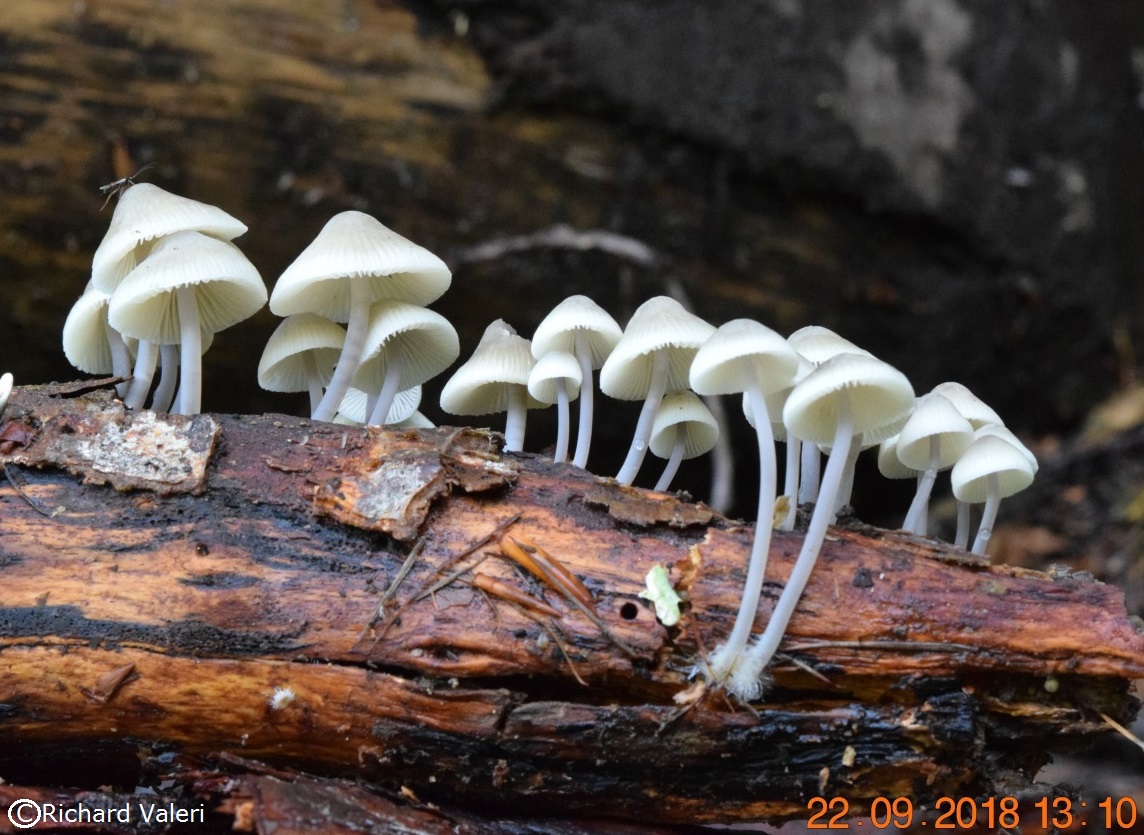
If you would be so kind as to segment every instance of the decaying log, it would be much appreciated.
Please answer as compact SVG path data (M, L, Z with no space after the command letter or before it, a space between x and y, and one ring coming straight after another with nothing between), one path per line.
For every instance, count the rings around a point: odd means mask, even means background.
M843 796L857 812L877 796L927 798L1007 792L1032 776L1052 748L1080 744L1106 729L1100 713L1127 723L1137 710L1128 682L1144 676L1144 638L1125 614L1121 593L1084 577L994 566L951 547L850 522L833 529L773 670L774 685L763 701L746 707L695 686L691 671L731 627L752 529L677 496L623 487L578 469L500 450L500 437L477 429L363 430L284 416L168 416L126 412L107 389L17 388L0 425L0 454L11 481L0 487L0 772L11 784L32 781L26 763L141 747L191 756L239 756L329 777L352 777L423 800L522 815L595 816L676 824L805 818L810 796ZM502 535L534 543L574 574L591 593L594 619L565 592L520 570L496 545ZM680 624L666 629L639 593L655 564L664 565L685 602ZM757 629L761 629L797 553L802 535L776 532ZM557 613L474 587L476 573L498 580Z

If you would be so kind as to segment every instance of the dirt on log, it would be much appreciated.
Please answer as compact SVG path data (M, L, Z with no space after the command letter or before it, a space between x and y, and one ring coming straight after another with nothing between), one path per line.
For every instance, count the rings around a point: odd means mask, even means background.
M748 707L697 685L691 673L729 630L738 602L752 529L675 495L623 487L576 468L501 450L499 436L474 428L403 431L351 428L280 415L183 417L127 412L105 387L16 388L0 426L0 456L9 478L0 489L0 770L10 785L33 785L54 764L164 752L183 757L251 759L329 779L351 778L414 803L435 803L512 815L590 817L677 825L805 818L812 796L844 797L856 814L878 796L926 799L1017 792L1056 749L1083 744L1108 728L1100 714L1128 723L1138 710L1128 683L1144 676L1144 637L1126 615L1121 592L1086 577L997 566L940 543L844 522L833 530L784 642L768 695ZM776 531L757 629L762 629L801 544L801 534ZM679 624L666 628L640 594L654 565L663 565L684 602ZM553 563L531 574L510 553L513 542Z

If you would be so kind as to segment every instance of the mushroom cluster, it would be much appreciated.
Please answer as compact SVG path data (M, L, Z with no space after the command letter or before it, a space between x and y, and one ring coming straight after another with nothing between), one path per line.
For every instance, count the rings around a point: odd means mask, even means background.
M757 437L760 482L754 535L739 612L729 636L706 658L705 676L741 699L756 698L836 515L850 500L856 459L863 449L879 446L879 468L887 477L917 479L916 493L902 528L921 537L928 532L928 505L940 472L948 470L959 509L956 545L969 546L969 505L984 504L973 552L982 553L989 542L1001 499L1029 486L1037 469L1036 458L1004 427L996 413L959 384L946 382L918 398L903 373L826 328L811 325L786 338L758 322L739 318L715 328L667 296L653 297L637 308L625 328L589 298L574 295L553 308L528 340L501 318L489 324L470 358L457 368L441 390L440 407L452 415L506 414L505 450L524 451L527 410L555 405L559 413L554 461L567 462L571 444L570 401L581 400L573 466L587 467L591 442L596 370L601 391L615 399L643 401L629 450L615 480L627 486L635 480L649 449L668 462L654 489L668 490L681 460L709 452L724 429L700 398L736 394ZM450 287L452 273L441 259L360 211L335 215L278 279L268 304L283 319L266 346L257 372L260 385L272 391L309 393L312 419L375 425L431 426L418 411L423 384L452 366L461 353L456 329L428 307ZM223 211L145 184L126 188L93 262L92 281L71 312L64 329L64 352L80 370L131 377L120 393L130 408L142 408L161 356L163 373L151 407L168 408L179 372L179 412L196 413L200 404L199 357L216 331L255 313L268 299L259 274L231 241L247 228ZM761 634L751 640L764 585L772 528L793 529L799 504L813 507L799 555ZM775 442L786 443L785 484L779 496ZM12 381L7 374L0 379L0 411Z

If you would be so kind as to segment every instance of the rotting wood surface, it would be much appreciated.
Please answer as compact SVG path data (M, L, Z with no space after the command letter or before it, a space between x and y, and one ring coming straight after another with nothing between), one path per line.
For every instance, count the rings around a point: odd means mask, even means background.
M1082 577L994 566L938 543L856 525L834 529L793 621L767 699L746 709L709 692L686 710L672 699L690 688L689 672L731 627L752 530L675 496L622 487L569 466L499 452L499 437L477 430L392 431L356 429L283 416L160 416L126 413L106 390L17 388L0 425L0 455L24 495L5 482L0 492L0 774L16 784L27 761L138 745L199 755L231 754L411 792L422 800L531 814L688 823L805 818L812 795L845 796L858 811L875 796L929 798L1013 790L1014 775L1044 763L1049 747L1078 744L1105 728L1098 711L1127 722L1138 708L1127 685L1144 674L1144 639L1126 616L1120 592ZM596 621L564 594L519 572L489 539L503 531L548 552L590 589ZM639 593L654 564L664 564L687 603L679 626L664 629ZM761 629L797 553L801 535L776 532L757 629ZM473 587L474 569L558 611L558 618ZM275 708L269 700L279 687L294 693Z

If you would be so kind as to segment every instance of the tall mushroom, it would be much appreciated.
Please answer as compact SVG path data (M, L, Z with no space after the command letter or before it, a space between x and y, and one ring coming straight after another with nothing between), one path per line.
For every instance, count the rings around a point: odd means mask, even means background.
M622 484L632 484L646 455L656 413L665 392L689 388L688 375L692 360L700 347L715 330L713 326L688 311L671 297L659 296L646 301L633 314L622 336L600 370L600 387L605 394L620 400L644 400L631 445L616 480Z
M895 368L867 354L843 353L828 359L795 386L787 400L783 415L788 431L810 443L829 444L831 450L820 486L818 498L797 560L762 635L743 653L727 682L729 691L746 699L757 697L762 687L762 674L776 652L815 564L830 522L851 445L856 434L877 429L901 419L914 404L914 392L907 378Z
M905 531L921 536L927 535L929 498L938 472L953 466L973 440L973 430L968 420L963 417L949 400L940 394L932 392L919 398L913 411L898 435L895 447L897 456L901 463L920 474L915 495L902 526Z
M511 452L522 452L526 427L527 409L545 405L529 395L527 386L530 373L535 362L528 339L519 336L510 325L498 318L488 326L473 354L446 383L441 393L440 404L443 411L456 415L476 415L506 412L505 449Z
M689 376L692 388L699 394L708 395L743 393L748 397L754 418L758 445L760 480L754 538L744 590L735 624L726 642L715 649L707 659L714 681L723 683L735 674L736 666L750 636L764 579L773 523L777 479L774 441L766 398L767 394L790 387L796 378L800 363L799 355L783 337L771 329L753 320L737 319L721 325L700 348L692 363Z
M537 359L550 352L561 351L573 354L579 363L581 382L578 432L573 463L582 469L587 464L592 434L594 407L594 387L591 373L601 367L622 336L622 330L613 317L591 299L582 295L574 295L559 303L539 324L532 338L532 352Z
M252 316L266 303L266 289L256 269L234 245L196 232L180 232L161 239L143 261L124 278L113 295L109 307L109 321L120 333L156 344L179 344L181 376L179 410L180 414L198 414L201 406L201 360L203 331L214 333Z
M348 323L342 353L328 388L313 415L313 419L327 421L333 418L357 370L362 356L371 305L385 298L424 306L441 297L451 284L451 272L441 259L386 227L368 214L348 210L332 217L313 241L280 276L270 299L270 308L276 315L283 316L307 312L316 313L334 321Z

